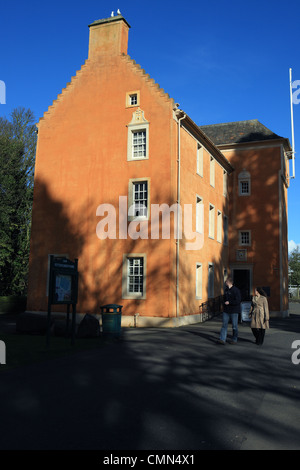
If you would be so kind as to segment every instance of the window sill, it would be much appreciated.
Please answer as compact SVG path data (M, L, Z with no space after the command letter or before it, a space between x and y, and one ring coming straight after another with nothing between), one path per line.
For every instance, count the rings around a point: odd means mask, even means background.
M129 294L125 295L124 296L123 294L122 299L127 300L146 300L146 296L145 294L141 295Z
M128 163L129 162L138 161L145 160L149 160L149 156L145 156L147 157L135 157L127 158Z

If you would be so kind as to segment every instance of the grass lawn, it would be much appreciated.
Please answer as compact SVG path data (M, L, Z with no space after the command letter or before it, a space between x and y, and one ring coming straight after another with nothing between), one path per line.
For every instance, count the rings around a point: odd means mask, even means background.
M50 340L50 348L46 348L46 336L18 334L2 334L0 330L0 340L5 342L6 350L6 364L0 364L0 372L16 367L39 362L59 357L76 353L83 350L101 347L104 343L102 337L94 338L76 338L74 346L71 345L71 338L57 337L53 336Z

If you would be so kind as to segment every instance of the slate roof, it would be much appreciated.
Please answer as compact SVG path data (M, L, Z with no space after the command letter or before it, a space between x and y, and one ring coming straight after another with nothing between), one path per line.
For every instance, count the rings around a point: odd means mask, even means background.
M252 120L240 121L235 122L202 126L199 126L202 131L206 134L215 145L230 144L249 142L263 141L266 140L280 139L283 138L274 133L262 124L256 119Z

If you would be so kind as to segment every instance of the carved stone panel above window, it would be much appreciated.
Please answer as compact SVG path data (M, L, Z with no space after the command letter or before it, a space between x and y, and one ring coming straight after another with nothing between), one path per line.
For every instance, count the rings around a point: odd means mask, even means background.
M239 261L247 261L247 250L245 249L239 249L237 250L236 251L236 260Z

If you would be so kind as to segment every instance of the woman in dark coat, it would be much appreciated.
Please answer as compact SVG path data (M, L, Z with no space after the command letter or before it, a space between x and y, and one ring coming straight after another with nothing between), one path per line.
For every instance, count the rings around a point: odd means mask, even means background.
M256 340L256 345L262 345L264 341L265 330L269 328L269 310L268 306L267 295L261 287L257 287L255 290L255 295L253 296L252 303L250 311L250 316L252 317L251 324L251 328L253 333Z

